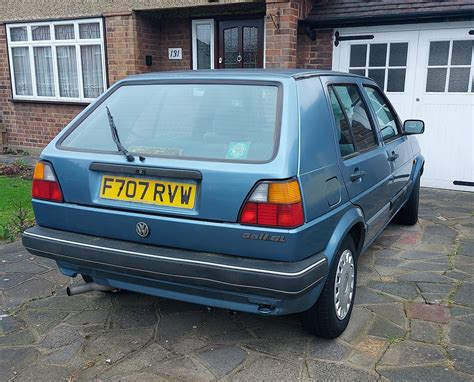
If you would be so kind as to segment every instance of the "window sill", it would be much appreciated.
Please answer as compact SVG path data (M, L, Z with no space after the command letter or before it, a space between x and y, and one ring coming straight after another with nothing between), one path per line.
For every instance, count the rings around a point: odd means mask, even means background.
M92 102L90 101L68 101L52 100L30 99L21 99L9 98L9 101L13 103L24 103L45 104L63 105L80 106L87 106Z

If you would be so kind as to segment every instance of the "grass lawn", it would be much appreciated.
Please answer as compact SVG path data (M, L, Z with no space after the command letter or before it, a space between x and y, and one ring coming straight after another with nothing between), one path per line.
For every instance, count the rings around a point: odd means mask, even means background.
M0 240L9 238L9 229L6 227L10 227L18 214L19 206L20 206L27 211L27 216L29 219L33 219L33 215L31 203L31 180L25 180L18 177L4 176L0 176Z

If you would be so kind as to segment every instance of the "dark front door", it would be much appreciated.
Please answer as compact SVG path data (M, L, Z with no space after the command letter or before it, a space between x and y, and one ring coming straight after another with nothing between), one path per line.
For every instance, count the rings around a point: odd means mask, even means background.
M223 21L219 22L219 45L218 68L224 68L228 69L239 68L263 68L263 20L256 20L241 20Z

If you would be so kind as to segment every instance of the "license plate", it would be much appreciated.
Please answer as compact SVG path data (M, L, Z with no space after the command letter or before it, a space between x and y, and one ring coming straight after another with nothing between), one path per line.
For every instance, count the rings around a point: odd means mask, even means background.
M194 208L196 191L196 184L136 178L109 176L103 176L102 179L100 193L100 198L132 202L174 207L188 209Z

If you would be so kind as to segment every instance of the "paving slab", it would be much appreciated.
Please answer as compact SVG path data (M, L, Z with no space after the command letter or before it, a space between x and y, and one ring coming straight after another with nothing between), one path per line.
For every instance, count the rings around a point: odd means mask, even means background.
M413 366L422 364L443 363L447 361L442 348L437 346L408 340L406 340L391 345L384 354L379 364L379 365L390 366L402 365L405 366Z
M442 329L439 325L429 322L420 320L412 319L410 325L410 338L415 341L425 342L426 343L437 344L441 341L442 337Z
M255 362L243 367L233 375L232 380L238 382L252 382L256 381L269 382L273 382L277 380L286 381L294 381L299 379L302 367L301 362L299 364L291 363L287 361L265 357L260 357Z
M428 366L406 367L378 367L377 370L381 375L389 380L396 381L406 381L429 382L463 382L472 381L472 376L466 374L462 374L446 366L440 366L426 365Z
M461 322L454 321L449 324L449 336L451 343L465 346L472 347L474 343L474 326L469 325Z
M323 361L309 360L307 364L308 371L310 380L314 380L318 381L323 380L356 381L376 381L379 377L372 371L366 370L352 366L342 364Z
M444 306L424 304L415 303L411 303L406 305L407 317L411 318L434 322L441 323L447 323L449 319L449 310Z

